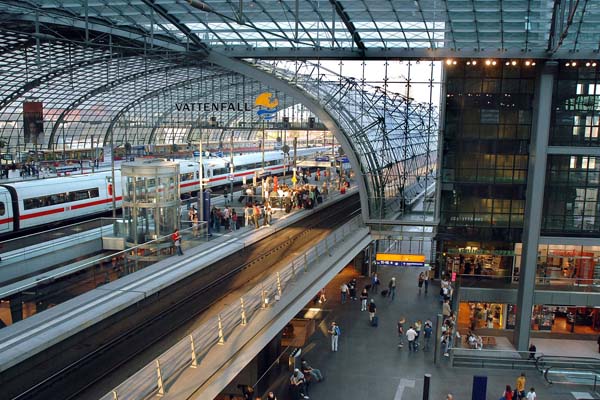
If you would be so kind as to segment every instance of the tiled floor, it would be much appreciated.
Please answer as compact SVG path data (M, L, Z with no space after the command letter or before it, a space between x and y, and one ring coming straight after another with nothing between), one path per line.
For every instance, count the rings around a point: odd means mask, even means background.
M341 283L349 281L352 276L358 276L359 290L369 282L367 278L360 278L351 268L347 268L326 287L328 300L324 306L327 310L325 319L320 322L303 353L313 366L321 369L326 377L324 382L310 385L310 399L345 400L382 399L405 400L422 399L424 374L431 374L430 400L445 399L445 394L453 393L456 400L471 399L473 375L484 375L488 377L487 399L498 400L506 384L513 385L520 371L449 368L447 358L437 365L433 364L433 352L408 353L406 346L402 349L397 348L396 321L403 315L406 319L405 328L417 319L435 321L435 315L442 310L437 295L439 288L432 286L428 294L418 292L417 283L418 269L394 269L380 270L381 281L385 287L391 276L396 276L398 284L396 300L392 301L377 294L372 295L378 307L379 327L369 326L367 312L361 312L359 301L350 300L341 305L339 287ZM586 389L547 384L538 372L527 372L527 387L534 386L540 400L575 400L572 391L588 393ZM539 351L548 351L552 348L566 351L570 354L589 354L588 343L560 341L561 347L544 339L534 339ZM338 352L330 352L330 340L326 332L327 327L332 320L336 321L342 329ZM286 400L288 395L283 389L278 395L279 400ZM597 353L596 343L591 343Z

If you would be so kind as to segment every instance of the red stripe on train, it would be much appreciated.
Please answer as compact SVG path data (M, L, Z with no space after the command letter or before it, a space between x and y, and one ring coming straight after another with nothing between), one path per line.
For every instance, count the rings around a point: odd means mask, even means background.
M27 214L21 215L18 220L24 220L28 219L41 217L43 216L55 214L68 211L63 207L59 208L48 210ZM74 205L70 207L71 210L76 209L80 209L84 208L112 202L112 198L107 198L109 199L104 199L90 202L81 204ZM121 201L123 197L119 196L114 200Z

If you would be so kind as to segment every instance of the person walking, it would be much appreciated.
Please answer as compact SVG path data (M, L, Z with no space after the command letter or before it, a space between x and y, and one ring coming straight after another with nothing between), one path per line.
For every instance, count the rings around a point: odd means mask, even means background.
M418 277L418 283L419 293L420 295L424 282L424 274L425 273L421 272Z
M373 273L373 274L371 282L371 291L375 293L378 293L378 289L380 282L379 278L377 274L378 273Z
M429 293L428 292L428 290L430 275L430 269L427 269L424 274L424 278L425 294Z
M373 319L375 318L376 310L376 305L374 301L374 299L371 299L368 307L370 324L371 323L373 323Z
M527 393L526 398L528 400L536 400L537 396L533 387L531 387L529 392Z
M357 286L357 282L356 278L353 278L349 283L348 285L349 289L349 295L352 300L357 300L356 294Z
M513 391L510 385L506 385L505 390L502 397L505 400L513 400Z
M397 325L397 330L399 338L399 341L398 348L402 348L403 347L403 343L404 333L403 325L405 322L405 318L403 317L401 317L398 322Z
M295 399L303 398L304 399L309 399L309 396L306 395L306 383L304 375L298 368L295 368L293 373L290 379L290 384L293 390Z
M183 252L181 248L181 237L178 229L176 229L171 236L174 246L178 255L183 256Z
M392 301L395 299L396 287L396 278L394 277L392 277L388 285L388 297L390 297L390 301Z
M337 352L338 350L338 342L341 331L338 325L334 322L331 323L331 328L328 332L331 336L331 346L333 352Z
M417 333L416 332L412 326L410 326L406 333L406 335L408 343L409 351L417 351L415 343L417 337Z
M341 287L340 285L341 298L341 302L343 305L346 301L347 296L349 289L347 284L346 283L342 283Z
M520 400L525 398L526 395L525 390L526 384L526 380L525 373L522 372L516 381L516 386L515 390L517 395L515 400Z
M365 311L367 310L368 292L366 288L363 288L363 289L360 295L361 305L361 311Z

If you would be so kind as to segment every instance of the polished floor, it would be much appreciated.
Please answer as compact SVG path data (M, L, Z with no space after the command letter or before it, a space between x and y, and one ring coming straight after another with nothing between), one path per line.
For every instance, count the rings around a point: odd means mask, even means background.
M351 267L347 267L326 289L328 301L320 307L323 319L317 322L317 327L308 344L303 349L303 353L313 366L321 369L326 378L322 383L310 384L309 393L311 399L344 400L382 399L405 400L422 399L424 374L431 374L430 399L445 399L446 393L452 393L456 400L471 399L473 375L487 375L487 399L498 400L506 384L513 386L520 371L512 370L491 370L450 368L445 357L437 366L433 361L433 352L409 352L406 346L400 350L397 346L396 323L401 316L406 319L405 329L416 320L434 319L441 309L437 294L439 290L436 286L430 287L429 294L419 293L416 283L419 269L394 269L380 270L382 286L386 286L391 277L395 276L398 283L397 295L394 301L374 293L370 296L376 301L379 326L374 328L369 325L367 312L361 312L359 301L350 300L341 305L339 289L341 283L357 277L360 290L369 280L358 275ZM540 400L573 400L579 398L594 398L590 390L564 385L549 385L538 372L527 372L527 387L534 386ZM593 341L560 341L560 346L548 339L535 339L539 352L565 352L571 355L590 355L590 349L597 355L597 344ZM342 329L338 352L331 352L327 328L334 319ZM283 383L273 389L280 400L291 399ZM497 347L510 349L511 343L500 339Z

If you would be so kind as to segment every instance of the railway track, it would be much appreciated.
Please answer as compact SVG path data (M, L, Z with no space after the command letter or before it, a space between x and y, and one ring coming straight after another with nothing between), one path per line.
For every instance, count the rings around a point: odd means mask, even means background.
M51 348L41 357L10 369L0 374L0 383L7 398L15 399L96 399L108 391L178 341L185 332L203 312L229 292L241 288L251 280L264 273L287 256L304 250L330 231L348 220L360 210L358 195L353 195L343 201L307 218L208 267L180 283L161 292L82 332L61 345L58 349ZM28 372L19 374L21 369Z

